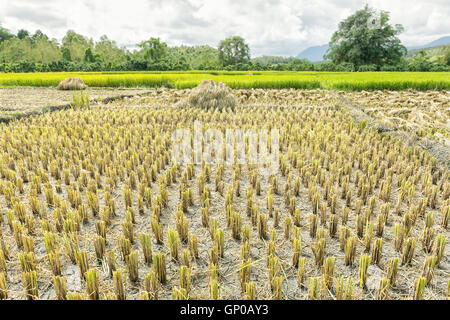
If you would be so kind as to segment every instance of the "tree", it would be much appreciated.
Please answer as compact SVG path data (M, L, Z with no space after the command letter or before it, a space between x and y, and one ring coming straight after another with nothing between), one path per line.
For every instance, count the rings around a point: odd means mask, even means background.
M234 36L224 40L220 42L218 50L219 50L219 59L221 63L225 66L234 65L240 63L248 63L250 59L250 52L248 44L246 44L244 39L239 36Z
M41 30L36 30L35 34L32 36L32 40L35 41L39 40L40 39L48 40L48 36L44 34Z
M121 64L126 62L126 49L118 47L115 41L111 40L104 34L97 43L96 41L94 53L102 57L99 59L103 61L108 64L115 65ZM97 57L95 61L98 61Z
M88 48L85 52L84 61L86 63L93 63L95 62L95 58L93 53L91 49L92 48Z
M82 35L78 34L71 30L69 30L66 34L62 40L62 48L67 48L70 52L71 61L76 62L83 62L85 55L87 49L93 47L92 41L90 41Z
M70 61L69 62L73 59L71 59L71 54L69 49L65 47L66 48L62 48L62 59L66 61Z
M165 42L161 42L159 38L150 38L150 40L144 41L139 44L139 47L142 48L142 51L145 59L155 63L160 61L161 60L166 56L168 48L167 44Z
M29 37L29 32L26 30L22 29L18 31L17 36L19 39L23 39L27 37Z
M8 29L4 28L0 25L0 43L7 40L12 38L13 36L14 35L10 33Z
M403 31L403 26L398 24L394 26L389 24L389 13L385 11L378 12L367 5L363 9L358 11L340 23L339 28L333 35L330 42L330 47L325 58L330 59L336 64L340 64L345 62L352 63L357 67L364 65L377 65L394 64L398 63L406 52L406 48L401 43L397 36Z

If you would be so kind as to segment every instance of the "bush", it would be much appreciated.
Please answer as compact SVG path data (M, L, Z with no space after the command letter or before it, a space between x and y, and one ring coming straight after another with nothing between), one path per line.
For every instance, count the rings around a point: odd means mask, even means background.
M360 67L359 65L358 71L361 72L373 72L378 70L378 67L375 65L361 65Z

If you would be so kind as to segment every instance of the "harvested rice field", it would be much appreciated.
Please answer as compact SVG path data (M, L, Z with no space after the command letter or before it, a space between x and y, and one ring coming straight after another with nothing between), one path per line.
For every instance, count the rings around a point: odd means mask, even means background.
M0 88L0 121L7 120L32 114L38 114L44 112L49 108L72 104L74 99L74 93L71 91L60 91L48 88ZM94 102L121 96L134 96L145 93L152 90L128 89L120 89L94 88L89 90L90 99Z
M178 90L160 89L132 92L135 97L94 104L74 98L72 93L58 94L50 89L28 89L42 104L34 103L32 97L16 91L23 99L0 100L0 104L13 110L51 105L72 104L72 108L16 119L0 125L0 300L187 300L394 300L449 299L450 289L449 227L450 179L448 162L449 114L449 93L440 91L398 91L350 92L327 90L232 90L224 85L207 82L194 89ZM115 96L117 92L95 92L89 91L89 98ZM243 130L243 135L236 134L228 137L227 130Z

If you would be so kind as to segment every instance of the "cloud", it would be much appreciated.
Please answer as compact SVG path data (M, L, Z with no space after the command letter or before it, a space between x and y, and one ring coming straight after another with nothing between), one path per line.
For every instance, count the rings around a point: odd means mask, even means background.
M241 35L250 45L252 56L267 55L296 55L308 46L326 44L340 22L355 11L363 7L364 3L358 0L327 1L323 0L226 0L218 1L196 0L135 0L124 2L101 0L50 0L46 1L36 0L0 0L0 23L14 32L23 28L32 31L40 29L51 37L61 39L69 28L96 40L103 34L123 45L130 46L150 37L159 37L170 45L197 45L206 44L217 46L220 40L232 35ZM404 1L388 0L367 0L370 6L391 12L391 22L403 24L406 30L400 37L406 45L415 45L431 41L448 33L450 29L450 7L445 0L433 0L408 3L406 9Z

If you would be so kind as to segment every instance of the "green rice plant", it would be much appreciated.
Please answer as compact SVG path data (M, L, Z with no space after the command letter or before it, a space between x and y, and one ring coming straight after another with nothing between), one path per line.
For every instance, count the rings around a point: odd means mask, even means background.
M245 300L249 300L252 301L257 300L256 295L256 286L254 282L247 282L245 288Z
M296 237L293 241L293 266L297 268L301 257L301 250L302 252L301 243L301 239Z
M408 238L405 243L403 249L402 261L402 265L410 265L414 256L415 249L417 241L417 239L415 238Z
M145 276L144 281L144 286L147 293L148 293L149 299L154 300L158 300L158 293L159 289L158 280L157 276L154 270L150 270L148 274Z
M426 285L427 287L430 283L434 275L436 267L437 267L437 262L438 258L435 256L427 256L425 260L423 269L422 276L426 281Z
M449 228L448 227L448 223L450 214L450 206L448 205L444 206L443 205L442 212L442 219L441 226L445 229Z
M350 229L343 225L340 227L339 234L340 244L340 248L343 252L345 249L345 247L347 243L347 240L350 236Z
M19 249L22 249L24 245L23 244L23 236L24 230L22 224L19 222L15 221L11 224L13 224L13 232L14 238Z
M69 292L67 296L67 300L72 300L78 301L87 300L87 298L85 294L77 293L76 291L75 293Z
M242 243L240 250L240 257L242 261L247 261L249 259L250 253L250 245L248 241L246 241Z
M67 282L65 278L60 276L53 276L53 282L57 300L67 300Z
M433 248L435 237L435 229L430 226L430 227L425 226L421 236L420 239L422 244L422 248L425 253L431 253L431 252Z
M362 254L360 260L359 276L360 278L360 287L365 289L367 280L368 274L368 269L370 265L371 261L370 257L366 254Z
M267 222L268 218L267 216L263 214L259 214L258 225L258 233L260 238L263 239L267 239L268 233L268 227Z
M88 191L86 195L87 197L89 207L91 210L94 217L98 216L100 211L99 200L98 195L94 193Z
M386 277L388 279L391 286L394 287L396 283L398 276L398 266L399 258L395 257L396 258L391 258L388 262L387 266Z
M278 228L279 226L279 210L277 207L275 210L274 208L273 215L273 224L274 228Z
M356 220L356 233L357 235L360 239L363 238L364 232L364 230L368 230L367 226L366 221L361 215L357 215Z
M106 256L106 260L110 275L111 276L113 276L113 272L116 271L116 266L115 251L113 250L108 250Z
M8 299L8 292L6 282L6 275L4 272L0 272L0 300L4 300Z
M132 207L132 203L131 192L130 188L126 187L124 188L123 189L123 195L126 208L127 209L131 207Z
M134 231L133 224L132 222L127 220L127 221L122 222L122 230L124 237L128 239L131 242L129 243L134 243Z
M316 237L317 229L317 215L313 214L310 214L309 219L309 231L311 239Z
M284 230L285 237L288 241L291 237L292 223L292 221L290 217L289 218L288 216L285 220L285 226Z
M308 294L309 300L318 300L319 298L319 290L320 278L310 278L309 292Z
M313 244L311 247L311 249L314 255L316 264L318 267L322 267L324 262L325 255L326 241L324 238L318 238Z
M305 272L306 258L300 258L298 264L298 269L297 278L299 286L300 286L303 284L305 275Z
M155 239L155 241L159 244L163 244L163 225L160 223L159 222L157 216L153 215L151 215L151 221L152 231L154 235Z
M103 296L103 300L108 301L117 301L119 300L116 294L112 293L109 292L109 293L104 294Z
M283 278L281 277L275 277L272 282L273 284L273 300L282 300L282 296Z
M24 251L27 253L34 253L34 238L32 237L22 236L22 242L24 247Z
M215 233L214 240L215 247L217 247L219 256L221 258L225 257L224 256L225 245L224 238L224 231L221 229L217 229Z
M179 273L180 275L180 288L184 289L189 295L190 290L191 276L191 270L190 268L185 266L181 266L180 269Z
M354 263L355 258L356 254L356 250L357 238L355 237L349 237L347 240L345 248L345 265L350 266L352 266Z
M122 236L121 236L118 241L119 243L119 247L121 251L122 255L122 260L125 261L126 261L126 257L131 253L131 242L126 238Z
M299 208L298 207L295 211L294 215L293 216L293 220L294 224L296 227L300 227L301 225L301 212Z
M18 258L21 266L22 272L27 272L36 271L36 264L35 257L34 253L29 253L21 252L19 253L18 254Z
M403 243L406 235L405 234L404 228L400 225L399 224L395 224L394 231L395 235L394 244L396 251L400 252L403 247Z
M219 286L218 281L217 279L212 279L210 282L210 300L219 300L220 298L220 290Z
M137 251L133 251L127 256L126 257L126 262L129 278L132 282L137 282L139 279L139 272L138 255Z
M268 264L268 273L269 283L271 287L271 288L273 292L273 279L278 276L278 275L280 271L280 262L278 257L274 256L269 256L268 259L269 259Z
M189 300L189 296L187 291L183 288L174 287L172 293L173 300L180 301L185 300Z
M379 300L388 300L389 298L389 291L391 287L391 285L389 279L381 279L380 282L379 287L376 294L376 299Z
M241 239L242 223L242 216L238 213L232 212L231 215L231 221L232 235L233 239L239 240Z
M99 300L100 296L99 289L99 280L97 271L95 269L91 269L86 272L86 291L87 297L91 300Z
M252 265L252 261L253 260L249 259L245 261L244 261L240 267L239 270L239 278L242 292L245 292L246 288L246 284L250 282L251 272Z
M6 260L3 250L0 249L0 272L7 274L7 267L6 262L7 258Z
M332 238L335 238L337 233L338 225L338 219L336 215L332 215L330 216L329 227L329 233Z
M325 260L324 264L322 267L322 273L323 283L330 291L333 288L335 264L336 258L334 257L327 257Z
M377 238L374 242L374 246L372 250L371 259L372 263L378 265L380 264L382 255L383 239L381 238Z
M60 259L60 255L58 251L56 250L48 253L48 258L52 272L54 276L61 276L62 274L62 269Z
M23 283L25 291L25 296L27 300L38 300L38 291L37 276L36 271L30 271L28 272L23 272L22 275Z
M352 295L353 285L353 279L351 278L347 278L346 282L344 278L341 274L338 279L337 281L336 290L336 299L339 300L351 300L353 299Z
M155 273L159 282L164 284L165 283L167 279L166 262L166 255L162 253L156 253L153 258L154 263L153 264L153 270Z
M191 255L189 250L188 249L184 249L182 255L182 264L187 267L190 267L191 263Z
M187 244L189 239L188 240L189 232L189 225L187 217L186 219L182 210L178 210L176 214L176 225L177 229L181 242Z
M377 217L376 230L376 234L378 237L382 237L384 232L385 222L385 218L383 214L379 214Z
M117 298L117 300L126 300L126 291L124 288L124 282L122 272L120 269L116 271L113 271L113 282L115 295Z
M150 234L147 234L141 233L139 236L140 241L143 252L144 258L145 263L149 265L153 262L152 257L153 256L152 251L151 238Z
M97 221L95 225L96 227L96 231L99 236L105 239L106 239L107 230L106 225L107 224L103 221Z
M442 259L442 258L444 255L446 243L446 238L443 234L439 234L434 242L433 255L438 258L437 259L436 263L438 268Z
M82 279L86 279L86 273L89 269L89 264L87 256L87 252L83 250L77 250L76 255L75 253L76 258L76 262L79 267L80 271L80 276L81 274Z
M198 245L198 239L197 235L192 235L188 238L190 238L190 248L191 256L195 258L193 259L197 259L199 258Z
M102 262L104 259L104 257L106 249L106 242L104 238L99 236L94 236L94 246L97 259L99 263L103 263Z
M414 292L414 296L413 299L416 300L423 300L424 298L424 292L426 284L426 279L422 277L420 277L415 280Z

